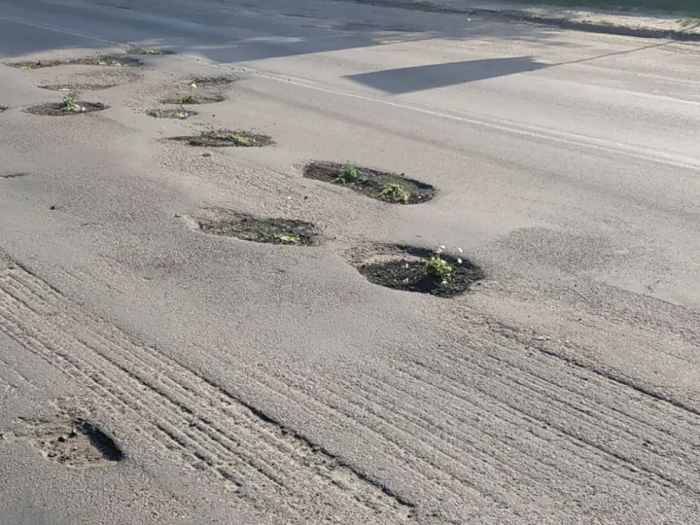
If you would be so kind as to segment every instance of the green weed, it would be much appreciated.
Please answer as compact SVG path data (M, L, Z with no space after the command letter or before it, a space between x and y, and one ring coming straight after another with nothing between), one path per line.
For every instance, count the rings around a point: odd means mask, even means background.
M412 194L407 190L399 183L387 183L382 189L380 193L381 197L387 200L397 202L408 202Z
M425 266L425 270L427 274L436 278L440 279L443 284L448 283L452 278L453 267L438 254L431 255L432 256Z

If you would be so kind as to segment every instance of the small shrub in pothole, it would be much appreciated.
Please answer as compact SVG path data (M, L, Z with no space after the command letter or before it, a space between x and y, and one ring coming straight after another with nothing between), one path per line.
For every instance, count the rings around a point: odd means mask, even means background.
M395 202L401 202L405 203L409 202L411 195L410 191L404 188L403 184L397 183L386 183L383 187L380 193L381 198L386 201Z
M311 162L304 167L304 177L325 182L343 185L354 191L375 199L397 204L415 204L425 202L433 198L436 192L433 186L406 177L402 174L380 171L369 168L331 162Z
M365 182L365 179L360 176L357 168L351 165L345 165L340 174L336 180L336 182L344 184L361 184Z
M189 85L189 89L188 93L183 96L179 99L179 104L198 104L199 102L197 98L197 86L194 82Z
M72 91L65 95L61 103L59 103L59 109L64 112L85 112L86 108L80 104L77 100L80 95L79 91Z
M483 279L485 274L478 266L462 258L460 249L460 256L456 257L443 253L443 246L434 251L421 248L402 246L395 246L390 249L388 253L383 253L378 261L367 263L361 263L357 266L360 273L364 275L370 282L393 289L430 294L441 297L452 297L468 290L471 285Z
M252 133L244 131L220 130L214 131L204 132L197 136L174 137L170 139L173 140L185 142L192 146L205 147L261 147L270 145L274 143L270 137L266 135Z
M79 93L74 91L65 95L60 103L52 103L29 107L24 110L25 112L37 115L50 116L61 116L72 115L95 112L104 110L108 108L106 105L99 103L84 102L78 100Z

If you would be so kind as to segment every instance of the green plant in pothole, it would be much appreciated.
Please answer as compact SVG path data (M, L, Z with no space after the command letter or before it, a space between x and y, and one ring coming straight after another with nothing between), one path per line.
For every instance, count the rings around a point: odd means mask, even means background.
M298 244L300 239L299 240L299 236L291 234L280 234L275 236L275 239L279 241L281 244L285 244L289 245L294 244Z
M251 146L254 144L255 140L251 137L246 136L238 133L231 133L233 134L228 134L224 137L221 137L234 143L241 146Z
M336 181L343 184L361 184L365 182L365 180L359 173L358 169L351 165L345 165L342 170Z
M189 86L189 90L187 94L186 94L179 99L180 104L198 104L197 93L197 86L193 81Z
M432 255L430 259L425 266L425 273L440 280L442 284L447 284L452 278L453 267L446 260L442 258L440 252L439 252Z
M76 90L72 90L64 96L62 101L59 105L59 109L64 112L70 113L71 112L80 112L85 111L85 108L79 104L77 100L80 95L80 92Z
M412 194L407 190L399 183L386 183L382 188L380 192L380 196L384 199L389 201L398 202L408 202Z

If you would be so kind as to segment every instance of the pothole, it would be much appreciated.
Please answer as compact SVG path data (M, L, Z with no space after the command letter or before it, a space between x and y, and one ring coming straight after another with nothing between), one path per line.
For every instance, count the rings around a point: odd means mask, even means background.
M311 162L304 167L303 177L343 186L372 198L396 204L416 204L428 201L433 198L436 192L435 187L395 173L380 171L369 168L330 162Z
M218 208L203 209L191 218L202 232L213 235L232 237L247 241L286 245L311 245L316 244L318 235L314 225L308 222L281 218L265 218Z
M119 85L115 83L96 83L94 84L47 84L38 86L39 88L47 90L56 91L67 93L78 91L93 91L108 89Z
M101 103L95 103L79 101L75 101L69 104L64 101L59 103L49 103L30 107L23 109L27 113L45 116L65 116L82 114L101 111L108 109L108 106Z
M172 97L164 99L161 102L165 104L188 105L209 104L222 102L226 100L225 96L218 94L205 94L197 92L193 94L189 93L183 95L179 97Z
M25 70L30 70L69 65L82 65L97 66L120 67L138 67L143 65L142 61L132 57L118 56L104 56L100 57L89 57L73 59L24 61L11 63L6 63L7 66Z
M82 468L106 466L123 460L125 456L113 439L93 423L84 419L67 419L60 417L52 421L34 422L28 423L20 435L13 435L15 439L25 440L38 448L46 459L71 467Z
M130 47L126 50L129 55L159 56L168 56L176 54L174 51L166 49L151 48L135 47Z
M0 105L0 113L1 113L7 110L8 109L10 109L6 106Z
M195 136L190 136L172 137L171 140L185 142L192 146L203 147L261 147L274 144L273 140L269 136L262 134L257 134L247 131L219 130L205 132Z
M146 111L147 115L155 118L178 119L183 120L198 114L196 111L188 110L181 108L176 109L153 109Z
M238 77L232 76L203 76L201 77L195 77L191 82L198 86L202 86L213 85L217 86L230 84L238 80Z
M453 297L469 290L471 286L485 278L485 273L480 267L462 256L453 255L418 247L404 246L386 246L376 252L369 258L362 261L356 261L356 267L371 283L398 290L423 293L441 297Z

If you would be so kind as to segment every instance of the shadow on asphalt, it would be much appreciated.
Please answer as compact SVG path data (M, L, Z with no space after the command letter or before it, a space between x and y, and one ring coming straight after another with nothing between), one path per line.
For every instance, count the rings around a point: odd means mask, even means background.
M513 57L466 61L418 66L351 75L344 77L362 84L392 94L402 94L426 90L521 73L546 68L548 64L538 63L530 57Z

